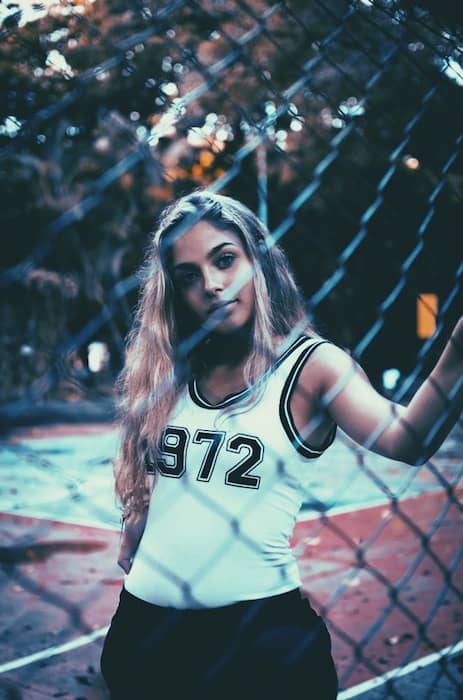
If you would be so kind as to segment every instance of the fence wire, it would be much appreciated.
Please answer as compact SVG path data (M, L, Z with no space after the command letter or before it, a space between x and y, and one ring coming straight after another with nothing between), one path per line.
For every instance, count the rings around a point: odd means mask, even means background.
M256 211L270 229L270 242L284 246L305 296L307 312L325 335L347 348L363 364L376 387L398 402L406 401L433 366L461 309L462 264L461 213L463 174L461 117L463 104L462 24L451 10L392 0L284 2L180 0L176 2L64 2L34 9L2 8L0 162L3 229L11 244L4 252L0 278L2 419L8 431L53 407L79 421L90 404L98 417L108 420L139 284L137 271L158 213L168 201L201 185L235 196ZM458 694L462 689L449 660L462 635L462 620L456 613L443 641L435 633L449 609L461 607L463 588L460 534L439 547L450 522L461 529L462 425L460 419L450 440L423 467L398 469L367 451L387 425L380 425L361 448L341 434L332 456L317 468L302 510L308 516L293 538L304 586L330 625L342 691L369 677L381 677L392 666L381 697L404 698L399 688L400 669L421 656L447 649L427 698L431 698L442 675ZM4 473L28 463L40 483L55 489L58 476L63 490L52 498L66 521L77 503L87 510L88 477L72 466L66 473L54 459L52 448L8 440L2 440ZM32 543L48 537L45 522L1 548L6 582L37 593L37 582L24 566ZM95 633L82 614L82 601L73 605L57 589L42 584L39 596L62 615L67 638ZM431 291L439 300L435 331L421 339L415 329L416 299ZM374 617L358 629L351 612L356 600L373 582L377 598ZM397 561L383 539L394 533L415 543L406 560ZM412 499L422 492L439 494L430 518L410 508ZM97 467L110 479L112 453L85 458L81 468ZM383 509L365 534L362 493ZM118 512L94 504L85 517L109 523ZM352 533L345 528L338 506L352 501ZM258 545L231 522L231 536L251 549ZM230 517L204 494L201 498L217 519ZM439 585L422 588L423 571L432 572ZM179 581L180 588L194 600L194 581ZM396 370L394 386L386 384L386 370ZM224 553L218 550L204 566L214 566ZM94 588L83 603L91 605Z

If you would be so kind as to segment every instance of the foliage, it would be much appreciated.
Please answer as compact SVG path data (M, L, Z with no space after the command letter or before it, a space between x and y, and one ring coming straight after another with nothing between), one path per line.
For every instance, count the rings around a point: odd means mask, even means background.
M406 371L419 348L412 326L416 293L433 290L444 298L451 288L462 247L454 233L460 214L463 183L461 155L443 172L446 161L457 153L463 89L441 72L451 57L457 60L460 25L452 13L433 13L425 3L348 3L341 0L293 0L275 5L259 0L125 2L61 0L38 19L23 23L18 12L10 14L3 22L4 51L0 64L0 179L0 202L6 239L0 320L4 331L0 344L1 390L6 399L59 397L73 399L110 390L112 376L119 369L137 288L130 283L119 296L113 291L138 268L160 209L168 201L191 188L223 181L225 190L257 209L267 204L270 229L276 230L291 218L282 241L291 259L304 292L308 298L334 273L347 246L362 229L366 238L346 264L344 275L323 302L312 309L324 333L353 348L378 316L378 307L404 273L402 263L415 246L420 225L431 211L423 252L408 274L404 292L386 315L384 328L366 350L364 361L374 378L385 365L384 348L390 361ZM86 345L95 339L108 343L112 370L96 387L87 367ZM296 199L311 183L314 189L301 206L293 207ZM268 186L268 201L259 194L259 183ZM409 168L411 154L419 163L418 170ZM382 180L392 166L390 180Z

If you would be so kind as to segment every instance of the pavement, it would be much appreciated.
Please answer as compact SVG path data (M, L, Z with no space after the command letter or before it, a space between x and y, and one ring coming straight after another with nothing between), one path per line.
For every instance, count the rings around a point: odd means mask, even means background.
M463 429L456 427L432 462L417 470L363 451L343 435L312 467L313 476L293 539L304 585L315 604L327 610L342 688L340 700L356 697L365 700L396 698L419 700L461 700L463 696L462 600L463 594L463 520L462 515ZM115 563L119 534L119 513L112 490L112 461L119 437L111 423L28 425L12 431L0 444L1 601L0 606L0 698L35 700L56 697L75 700L106 700L107 696L99 671L99 656L105 630L115 606L123 577ZM359 562L358 551L365 551L365 558Z
M462 684L463 674L463 654L456 654L443 665L436 662L421 666L401 677L395 679L389 683L385 683L376 688L371 688L362 693L354 695L357 700L388 700L392 698L407 700L461 700L463 696ZM344 700L353 696L344 693ZM340 696L338 700L343 700Z

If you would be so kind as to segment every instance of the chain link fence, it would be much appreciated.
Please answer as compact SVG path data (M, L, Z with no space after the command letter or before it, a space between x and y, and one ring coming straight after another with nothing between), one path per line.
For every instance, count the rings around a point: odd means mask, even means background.
M95 0L2 8L0 167L4 246L1 272L0 415L7 429L57 413L75 421L112 418L114 380L120 370L139 283L137 271L159 212L168 201L201 185L236 197L255 210L286 251L305 296L307 310L322 334L350 350L379 390L398 401L406 401L432 368L461 309L462 258L461 217L463 174L461 117L463 104L462 24L452 7L389 0L280 2L230 0L111 3ZM343 690L367 676L382 676L385 664L369 651L377 637L385 637L397 668L421 655L453 647L461 639L462 625L455 615L444 644L432 631L447 607L461 607L463 590L460 537L447 538L449 521L461 528L461 421L451 440L423 468L404 468L391 482L382 461L341 435L337 469L328 483L317 473L303 510L312 514L295 532L294 544L312 601L330 623ZM342 479L346 490L365 483L381 505L380 517L369 523L364 510L352 508L352 531L347 531L336 507ZM369 580L376 583L374 614L358 635L346 613ZM90 632L79 611L55 590L43 589L44 600L67 615L69 634ZM8 459L33 462L38 471L52 471L45 454L3 441ZM415 544L399 566L392 552L380 555L382 537L391 532ZM409 510L409 497L416 485L439 494L428 513ZM438 588L420 590L423 569L437 572ZM384 697L402 698L392 675L384 686ZM440 671L458 691L455 675L443 655ZM27 574L10 567L9 575L27 590ZM316 565L310 560L321 540L329 548ZM70 499L80 487L71 476L62 500ZM348 567L341 581L333 562L334 552ZM339 476L347 457L352 465L345 476ZM417 306L427 323L417 328ZM388 623L400 619L400 629L394 631Z

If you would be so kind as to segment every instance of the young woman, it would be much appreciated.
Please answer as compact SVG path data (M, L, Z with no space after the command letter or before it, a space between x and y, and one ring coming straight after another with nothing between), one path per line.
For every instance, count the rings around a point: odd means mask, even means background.
M228 197L200 190L182 198L164 212L146 261L142 292L121 378L121 444L116 466L116 491L125 511L119 563L127 575L102 653L101 668L113 698L283 698L303 697L330 700L337 696L337 679L326 625L299 591L300 577L288 542L311 475L311 464L333 441L337 425L360 444L382 455L411 464L421 464L436 450L455 422L462 405L463 319L458 323L436 367L407 406L392 403L374 390L361 368L342 349L320 337L307 322L302 300L281 249L269 243L268 232L248 208Z

